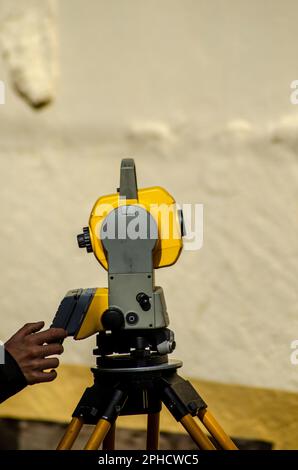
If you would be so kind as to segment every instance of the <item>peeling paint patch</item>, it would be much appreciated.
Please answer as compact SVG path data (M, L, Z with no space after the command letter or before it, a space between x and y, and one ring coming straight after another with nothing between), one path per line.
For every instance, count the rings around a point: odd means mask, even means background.
M170 126L163 122L157 121L139 121L131 124L130 128L127 135L130 139L138 141L144 141L167 142L171 142L174 140L174 136L171 130Z
M11 6L6 15L1 17L0 30L0 44L2 48L2 52L8 66L10 78L13 86L20 96L24 98L30 106L37 109L49 104L54 99L56 87L56 81L58 73L58 65L57 54L58 44L57 35L55 2L48 0L40 0L40 3L30 0L27 2L20 2L12 1Z

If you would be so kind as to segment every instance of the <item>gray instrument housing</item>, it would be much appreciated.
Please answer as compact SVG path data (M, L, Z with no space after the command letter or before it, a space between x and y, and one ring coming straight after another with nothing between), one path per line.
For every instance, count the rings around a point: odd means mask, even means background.
M156 221L146 209L136 204L119 206L108 214L101 227L100 237L107 255L108 267L109 308L119 309L124 314L125 324L124 329L141 329L162 328L168 326L169 322L163 289L154 285L153 250L158 240L158 229ZM134 162L130 158L122 161L119 193L121 199L137 199L137 186ZM150 307L146 312L136 298L141 293L146 294L150 301ZM138 320L134 324L128 321L130 313Z

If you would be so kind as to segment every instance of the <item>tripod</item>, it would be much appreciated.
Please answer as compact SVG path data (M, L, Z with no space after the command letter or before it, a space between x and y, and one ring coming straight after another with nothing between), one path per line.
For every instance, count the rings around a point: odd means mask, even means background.
M177 369L183 365L181 361L168 361L167 356L146 356L146 350L139 348L136 354L131 354L106 357L101 355L97 361L97 368L92 369L94 380L94 385L85 391L75 410L71 421L56 450L67 450L71 449L83 425L88 424L96 425L84 449L89 450L96 450L102 445L102 450L115 450L115 438L116 420L119 415L130 415L147 414L147 439L146 446L147 450L157 450L159 437L159 422L162 403L166 406L172 415L184 428L199 448L203 450L214 450L218 449L237 450L236 446L207 409L207 405L190 383L177 374ZM210 433L215 443L211 441L196 422L196 416ZM98 345L102 339L98 334Z

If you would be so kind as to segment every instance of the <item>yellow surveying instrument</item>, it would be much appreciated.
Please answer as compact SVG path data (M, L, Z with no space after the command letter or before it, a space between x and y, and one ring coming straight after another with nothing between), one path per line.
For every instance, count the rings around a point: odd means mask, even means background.
M94 385L86 389L73 414L72 420L58 446L58 451L71 449L83 425L92 423L95 427L85 447L86 450L95 450L101 446L105 450L114 450L116 420L119 415L147 414L147 450L158 450L159 420L162 403L166 406L175 419L180 422L200 449L207 450L225 449L236 450L236 446L207 409L206 404L191 384L176 374L183 362L167 358L175 347L174 333L168 328L169 322L163 290L154 283L154 270L174 264L181 253L184 228L182 211L178 210L172 196L161 187L152 187L138 190L135 166L133 159L124 159L121 164L120 183L117 193L99 198L94 205L89 220L89 224L77 238L79 247L93 253L99 262L108 272L108 288L96 288L70 290L62 301L51 326L64 328L77 340L96 334L97 347L94 351L97 367L91 369L94 377ZM199 418L214 439L208 437L196 421L195 417Z

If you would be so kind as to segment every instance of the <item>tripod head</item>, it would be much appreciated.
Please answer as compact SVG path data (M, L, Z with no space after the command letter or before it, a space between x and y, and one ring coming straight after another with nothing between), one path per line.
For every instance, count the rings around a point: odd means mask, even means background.
M138 190L134 159L125 159L121 161L120 186L116 193L98 198L91 211L88 225L77 238L80 248L85 248L88 253L92 252L102 267L108 271L108 288L94 288L73 290L68 292L59 307L52 326L65 328L74 339L79 340L98 333L98 356L116 353L129 353L137 351L148 354L155 353L162 355L171 352L175 346L173 333L167 329L169 322L163 290L154 284L154 270L174 264L178 259L182 249L183 223L182 211L178 210L172 196L162 187L152 187Z

